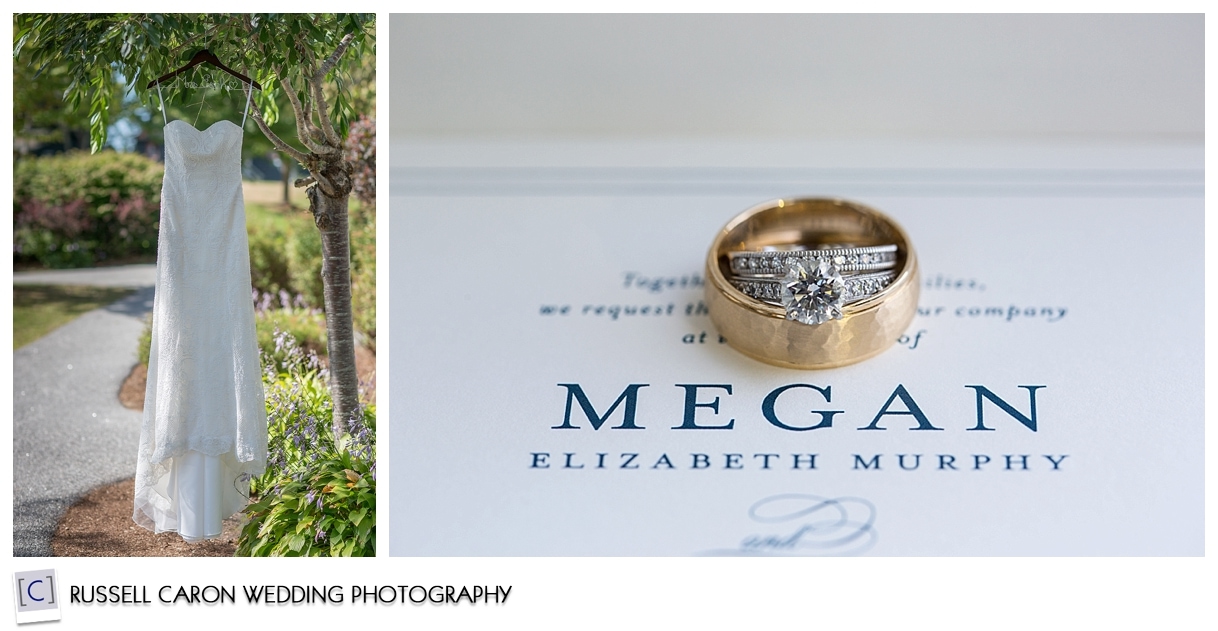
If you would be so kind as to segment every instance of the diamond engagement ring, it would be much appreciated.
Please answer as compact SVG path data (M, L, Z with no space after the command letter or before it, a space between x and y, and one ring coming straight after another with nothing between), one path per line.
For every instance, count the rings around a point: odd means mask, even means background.
M825 368L853 363L876 355L895 343L915 315L919 288L916 258L908 236L893 220L871 208L854 202L827 198L780 199L750 208L727 224L713 242L707 257L707 306L713 321L728 344L753 358L775 365L798 368Z
M895 276L891 272L845 277L830 262L812 260L799 260L791 264L786 275L779 280L755 280L733 279L731 284L744 294L764 302L783 306L787 319L809 324L820 324L830 320L843 318L843 306L865 299L887 287Z
M895 244L869 247L824 247L813 249L772 250L759 252L729 252L729 267L732 272L731 283L741 292L753 298L773 304L780 304L786 309L786 318L807 324L818 324L843 317L842 309L846 304L862 300L886 287L896 275L891 270L896 263L897 249Z

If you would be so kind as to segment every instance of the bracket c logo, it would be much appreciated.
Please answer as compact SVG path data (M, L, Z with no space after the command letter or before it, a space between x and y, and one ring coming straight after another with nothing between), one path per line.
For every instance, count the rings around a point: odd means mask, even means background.
M55 570L50 570L14 572L16 615L18 624L56 620L60 619Z

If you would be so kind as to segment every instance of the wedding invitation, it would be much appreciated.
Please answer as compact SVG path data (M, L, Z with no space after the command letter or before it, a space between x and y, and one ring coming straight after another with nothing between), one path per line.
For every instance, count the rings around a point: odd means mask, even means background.
M389 461L388 542L391 555L1202 555L1203 537L1203 165L1200 147L824 147L729 145L678 148L659 145L565 146L435 143L396 146L391 172L387 427ZM768 199L792 196L842 196L880 209L905 227L920 259L921 289L917 317L888 351L853 366L808 372L768 366L736 353L715 330L705 309L705 256L715 233L739 211Z

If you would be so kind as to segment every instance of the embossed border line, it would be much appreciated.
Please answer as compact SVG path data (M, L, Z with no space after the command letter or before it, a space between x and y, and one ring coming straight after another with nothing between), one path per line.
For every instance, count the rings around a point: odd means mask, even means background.
M731 195L771 197L787 192L832 189L835 194L850 196L930 197L1079 197L1204 198L1204 169L1044 169L1014 168L774 168L700 167L396 167L390 169L390 196L487 196L718 196Z

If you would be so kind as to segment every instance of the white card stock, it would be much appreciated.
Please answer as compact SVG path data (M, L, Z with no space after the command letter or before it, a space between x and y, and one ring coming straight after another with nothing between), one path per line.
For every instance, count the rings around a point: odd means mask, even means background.
M388 542L392 555L1203 555L1203 173L1200 148L888 147L836 154L829 148L718 146L685 154L670 147L536 147L396 146L391 183L387 430L389 461ZM881 209L907 229L921 259L922 289L918 317L891 349L863 363L831 370L797 371L757 363L723 344L704 310L702 266L710 240L725 222L754 203L791 195L848 197Z

